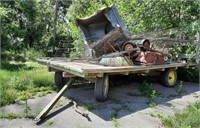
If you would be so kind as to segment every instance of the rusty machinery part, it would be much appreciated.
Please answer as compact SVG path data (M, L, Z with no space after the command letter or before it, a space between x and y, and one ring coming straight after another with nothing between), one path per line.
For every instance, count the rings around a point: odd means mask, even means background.
M123 51L131 51L133 49L137 49L138 47L135 43L131 42L127 41L129 42L126 42L122 43L121 48ZM127 55L130 59L134 61L137 57L138 53L137 50L134 50L128 54Z
M135 48L137 48L137 46L134 42L130 41L125 41L127 42L123 42L119 44L119 46L122 51L129 50Z
M124 46L124 50L129 50L133 49L133 45L129 43Z

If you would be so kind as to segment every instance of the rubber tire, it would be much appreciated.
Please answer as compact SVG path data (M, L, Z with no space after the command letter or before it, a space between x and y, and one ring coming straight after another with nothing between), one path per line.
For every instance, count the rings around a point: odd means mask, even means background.
M102 102L106 101L108 93L109 85L109 76L108 74L104 74L104 76L102 77L97 77L96 79L94 92L95 98L97 101Z
M57 91L60 91L65 84L69 81L69 78L66 78L62 76L63 71L62 73L62 71L57 71L56 73L55 71L54 78L55 84L57 88Z
M162 85L168 87L172 87L176 84L177 80L177 71L172 68L165 70L162 74L162 78L161 79ZM168 80L168 76L170 72L174 72L175 77L174 80L174 84L170 84Z

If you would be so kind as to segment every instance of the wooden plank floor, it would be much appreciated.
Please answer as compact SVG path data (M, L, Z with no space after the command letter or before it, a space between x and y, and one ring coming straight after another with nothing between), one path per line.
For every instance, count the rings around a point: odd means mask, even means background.
M92 73L112 73L123 72L140 71L150 70L157 69L170 68L187 67L192 66L196 66L196 64L194 63L175 63L156 65L140 65L128 66L124 66L116 67L106 66L95 64L88 63L83 60L81 63L80 59L78 62L74 61L71 60L66 58L67 59L55 58L51 59L47 58L41 58L43 59L38 59L38 62L42 64L46 65L50 67L59 68L59 70L63 69L63 71L73 71L85 74Z

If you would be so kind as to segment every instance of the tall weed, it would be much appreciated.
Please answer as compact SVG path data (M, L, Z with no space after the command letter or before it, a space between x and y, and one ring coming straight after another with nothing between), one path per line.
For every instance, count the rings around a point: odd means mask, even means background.
M168 128L199 128L200 126L200 101L199 101L195 103L190 105L187 108L182 111L178 113L177 113L173 116L165 117L161 117L161 118L163 125L167 127Z

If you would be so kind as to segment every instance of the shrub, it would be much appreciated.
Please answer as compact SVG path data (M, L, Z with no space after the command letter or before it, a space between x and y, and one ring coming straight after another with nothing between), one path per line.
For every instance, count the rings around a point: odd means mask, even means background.
M178 79L182 81L186 81L191 82L199 83L199 70L197 69L187 68L189 69L183 68L179 68L177 72L178 76Z

